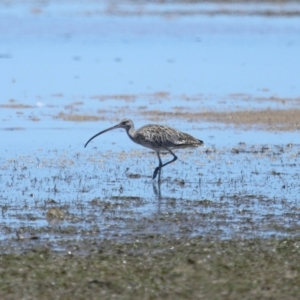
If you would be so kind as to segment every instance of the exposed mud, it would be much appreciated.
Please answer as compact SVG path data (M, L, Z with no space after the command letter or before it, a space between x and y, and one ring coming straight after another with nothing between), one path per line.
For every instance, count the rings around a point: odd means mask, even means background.
M73 113L66 114L62 112L61 112L56 116L53 117L65 121L82 122L98 121L103 120L104 120L104 118L99 116L86 115L82 114L83 115L77 114L71 114Z
M69 245L68 253L64 255L58 255L48 250L46 245L36 246L24 251L21 255L11 254L1 255L0 262L2 279L0 283L0 296L4 299L13 299L25 297L35 299L134 299L271 299L299 299L299 277L300 271L299 238L276 240L263 240L259 239L247 240L240 239L225 241L218 241L200 238L183 238L171 239L167 237L154 235L142 240L138 239L132 243L117 243L109 241L90 240L85 241L79 240L75 243ZM74 252L87 249L89 254L84 256L73 255Z
M221 123L229 125L233 125L245 130L255 129L273 131L296 131L300 129L300 98L289 98L271 97L267 98L255 97L245 94L232 94L218 100L218 108L212 110L211 106L205 107L209 101L209 98L199 95L173 95L167 92L158 92L153 94L101 95L93 96L89 99L102 102L111 101L116 101L110 103L113 108L113 119L116 122L121 120L116 115L123 115L140 117L143 116L145 120L149 120L155 122L165 122L165 120L180 119L187 122L194 123L204 122ZM84 113L84 111L89 111L88 100L83 100L64 105L47 106L47 115L52 116L53 119L75 122L84 122L107 121L112 120L112 109L98 109L94 114ZM31 106L20 103L1 104L1 107L9 109L17 109L16 114L20 117L34 121L39 121L43 118L41 114L45 115L45 109L39 111L39 106ZM150 108L158 105L159 109L155 110ZM57 108L64 109L56 114ZM26 108L34 108L29 113ZM176 104L180 102L180 107ZM32 115L36 111L36 115ZM129 107L127 103L131 104Z
M256 129L276 131L295 131L300 129L300 109L293 109L286 110L275 110L269 109L257 111L256 110L219 112L210 111L195 113L168 112L154 111L148 111L143 114L153 121L158 121L171 118L181 118L186 120L189 122L214 122L234 125L246 129Z

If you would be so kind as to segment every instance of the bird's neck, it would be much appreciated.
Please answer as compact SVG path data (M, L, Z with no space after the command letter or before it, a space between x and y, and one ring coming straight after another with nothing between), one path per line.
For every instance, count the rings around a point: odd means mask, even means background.
M130 139L134 138L135 130L133 126L129 127L131 128L126 129L127 135L130 137L128 138L132 138Z

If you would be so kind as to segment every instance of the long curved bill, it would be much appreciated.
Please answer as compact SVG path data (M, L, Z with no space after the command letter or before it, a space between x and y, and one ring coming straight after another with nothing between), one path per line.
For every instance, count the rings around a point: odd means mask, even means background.
M100 132L95 135L89 139L86 143L84 147L86 147L89 143L89 142L98 136L106 132L120 127L120 124L118 124L114 126Z

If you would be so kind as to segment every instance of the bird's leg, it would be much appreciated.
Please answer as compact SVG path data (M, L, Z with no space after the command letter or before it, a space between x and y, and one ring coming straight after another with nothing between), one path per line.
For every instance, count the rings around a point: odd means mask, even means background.
M158 181L160 181L160 173L162 168L167 165L177 160L178 158L170 149L166 149L167 151L173 155L173 159L172 160L167 162L163 164L162 163L159 153L158 151L157 153L159 160L159 165L155 170L153 174L153 178L154 180L156 176L157 176L158 171L159 172L159 176Z
M157 167L156 168L154 171L152 179L155 179L157 175L158 171L159 173L159 179L158 179L160 182L160 171L163 165L159 154L159 151L156 152L159 160L159 166Z
M173 155L173 159L171 161L167 162L162 165L161 164L161 168L162 168L167 165L177 160L178 158L170 149L166 149L167 151Z

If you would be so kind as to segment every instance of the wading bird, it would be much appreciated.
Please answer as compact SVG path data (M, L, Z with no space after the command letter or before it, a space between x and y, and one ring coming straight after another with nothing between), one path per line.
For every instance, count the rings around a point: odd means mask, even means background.
M203 145L203 141L197 139L188 134L184 133L172 128L165 126L154 124L149 124L144 126L137 130L134 129L134 124L132 120L128 119L124 119L118 124L100 132L95 135L88 140L84 147L86 147L92 139L108 131L119 128L124 128L132 141L143 146L151 149L155 151L158 157L159 163L158 167L154 171L152 179L155 179L158 173L158 181L160 182L161 169L167 165L177 160L177 156L173 152L172 150L177 149L193 147L197 147ZM166 151L173 155L173 159L163 164L160 155L161 151L165 152Z

